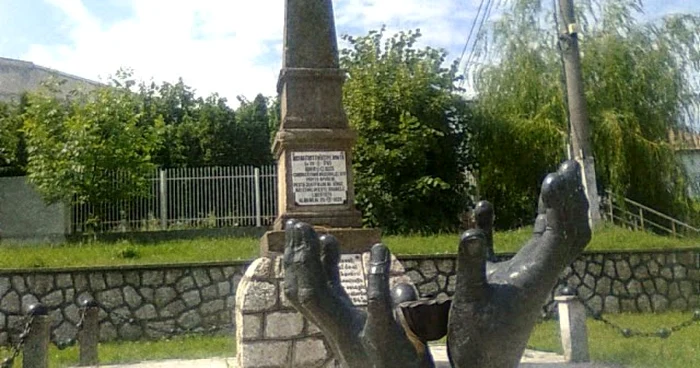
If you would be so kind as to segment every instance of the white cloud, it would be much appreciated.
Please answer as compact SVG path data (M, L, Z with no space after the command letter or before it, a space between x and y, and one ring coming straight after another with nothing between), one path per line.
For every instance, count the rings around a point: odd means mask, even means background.
M251 99L256 94L274 95L281 59L284 0L231 1L219 0L174 1L168 0L109 0L131 8L132 16L126 19L108 23L101 20L100 15L91 13L81 0L42 0L63 12L67 21L54 27L68 30L68 39L61 44L33 44L21 58L49 67L92 79L104 78L121 67L132 67L140 79L162 81L174 81L179 77L202 94L218 92L236 105L236 96L241 94ZM337 34L348 33L361 36L371 29L378 29L385 23L388 36L400 30L420 28L423 35L419 46L441 47L450 51L449 61L459 56L480 0L334 0ZM681 1L672 0L659 8L671 9ZM688 8L699 9L699 5L686 5Z
M283 10L276 0L259 0L244 7L230 2L203 0L192 2L176 2L157 0L132 0L134 17L114 23L108 27L103 26L95 14L90 14L80 0L46 0L65 14L70 24L68 45L32 45L23 58L36 63L88 78L103 79L121 67L133 68L139 78L160 81L174 81L179 77L202 94L218 92L235 103L235 96L241 94L252 97L258 92L273 95L280 61L263 63L259 60L269 52L274 52L282 34Z
M378 28L383 24L387 25L388 34L392 34L397 31L420 28L423 34L422 43L437 47L450 48L464 41L470 24L478 5L478 0L382 0L347 0L339 2L336 12L337 23L339 27L350 27L359 28L365 31Z
M99 18L99 14L91 14L81 0L43 0L62 11L66 15L69 38L64 45L33 44L22 58L49 67L92 79L104 78L121 67L132 67L140 79L172 82L181 76L187 84L196 88L200 94L219 93L235 104L237 94L250 98L261 92L267 95L274 95L281 59L284 0L232 1L210 0L185 1L151 0L128 0L134 16L106 26ZM471 15L467 10L476 8L463 0L343 0L334 2L338 34L350 31L361 34L387 23L389 35L398 30L421 28L424 35L423 44L446 48L463 41Z

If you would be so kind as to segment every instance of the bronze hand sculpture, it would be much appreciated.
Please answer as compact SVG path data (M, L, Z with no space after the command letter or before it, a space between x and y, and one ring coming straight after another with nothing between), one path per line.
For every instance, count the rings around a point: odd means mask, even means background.
M514 258L506 262L494 263L492 236L493 208L486 202L479 203L475 212L477 228L464 232L459 243L455 292L449 307L449 317L432 321L446 321L447 326L436 326L446 330L449 360L454 368L508 368L517 366L540 312L540 308L555 285L559 274L578 256L590 240L591 233L588 221L588 205L582 185L579 164L568 160L554 173L548 175L543 182L533 236ZM389 286L390 252L383 244L374 245L370 252L370 268L368 272L368 305L366 311L354 307L341 286L338 269L339 245L333 236L318 236L311 226L291 220L287 223L284 260L285 274L285 294L298 311L317 325L328 340L342 367L430 367L434 364L425 350L424 341L416 341L415 327L422 322L413 320L413 327L407 325L404 318L396 318L402 307L421 305L421 301L403 303L394 311ZM444 303L422 303L442 311L446 310Z

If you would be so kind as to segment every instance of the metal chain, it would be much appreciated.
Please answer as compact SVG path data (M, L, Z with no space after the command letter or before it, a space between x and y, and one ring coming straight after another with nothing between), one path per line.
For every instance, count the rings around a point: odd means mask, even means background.
M63 350L69 347L76 345L77 341L77 337L74 337L59 341L51 341L59 350ZM86 306L82 306L79 311L79 319L77 323L76 322L76 327L79 333L82 329L85 319L87 308ZM1 368L5 367L0 367Z
M80 313L79 320L76 324L76 328L80 331L81 331L84 323L87 310L87 307L84 306L80 308Z
M14 361L21 352L27 337L31 331L32 323L33 325L34 316L28 316L22 332L19 336L18 342L13 346L12 351L12 355L9 357L4 359L0 364L0 368L12 368Z
M669 328L662 327L653 332L635 330L630 328L625 328L603 317L602 313L594 310L590 306L585 303L582 303L594 320L602 322L603 324L616 331L626 338L634 337L651 338L660 338L664 339L670 337L672 333L680 331L693 325L700 322L700 310L695 310L691 318L683 322Z

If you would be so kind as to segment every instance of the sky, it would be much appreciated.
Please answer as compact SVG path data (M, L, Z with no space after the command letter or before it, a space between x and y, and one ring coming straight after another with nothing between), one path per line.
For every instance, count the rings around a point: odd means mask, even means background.
M93 80L104 81L120 68L132 68L138 79L174 82L181 78L203 96L216 92L225 97L235 106L239 95L251 100L259 93L273 97L281 64L284 0L32 0L0 0L0 57L23 60ZM386 24L389 35L400 30L421 29L421 44L448 50L450 61L458 58L461 53L481 0L335 0L334 4L337 34L363 35ZM654 17L676 12L700 12L700 0L646 0L645 5L647 16Z

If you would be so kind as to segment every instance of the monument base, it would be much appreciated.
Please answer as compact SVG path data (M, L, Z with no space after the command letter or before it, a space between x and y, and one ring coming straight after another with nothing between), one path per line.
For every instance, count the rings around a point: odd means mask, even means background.
M330 234L336 237L341 245L341 253L361 253L369 251L373 244L381 242L381 230L373 228L369 229L347 228L334 228L314 227L319 235L326 234ZM264 257L284 252L285 240L285 233L282 229L265 232L260 241L260 255Z
M313 226L321 228L361 228L361 214L358 210L352 209L344 209L331 212L325 211L289 211L278 216L274 224L273 230L283 230L287 220L292 219L307 223Z
M236 361L239 368L295 368L299 367L320 368L337 367L331 347L318 327L296 310L286 297L284 291L284 271L282 253L284 249L285 231L269 231L261 239L261 256L250 265L238 285L234 312L236 327L237 353ZM330 233L339 239L343 256L350 256L362 270L360 282L366 287L370 256L369 251L372 245L380 241L381 231L376 229L315 228L319 234ZM413 284L406 274L403 265L392 254L390 270L390 288L399 283ZM342 284L352 297L352 280L341 279ZM359 308L366 308L366 297L363 303L355 304Z

